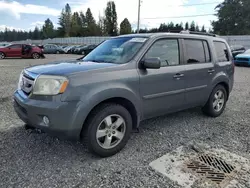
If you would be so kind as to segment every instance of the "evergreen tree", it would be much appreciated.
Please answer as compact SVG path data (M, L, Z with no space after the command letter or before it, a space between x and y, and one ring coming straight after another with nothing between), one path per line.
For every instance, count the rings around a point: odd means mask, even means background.
M70 36L75 37L80 37L81 35L82 26L82 22L78 12L74 12L72 17L71 24L71 29Z
M195 31L196 25L195 27L195 23L196 22L192 21L190 27L190 31Z
M51 20L49 19L50 18L46 19L44 24L42 28L43 37L46 39L49 38L53 38L55 34L54 30L54 26Z
M189 30L189 23L187 21L185 25L185 30Z
M32 39L35 40L37 40L41 38L40 31L38 27L35 27L35 29L32 35Z
M109 1L107 4L107 6L105 12L105 26L107 34L111 36L116 36L118 34L117 23L117 18L116 7L114 1Z
M203 24L201 31L202 32L206 32L205 27Z
M59 35L66 37L69 37L70 36L71 26L71 18L72 16L71 9L68 3L65 5L65 9L63 9L59 18L59 25L60 25L58 29L59 33L58 31Z
M120 33L121 35L126 34L130 34L132 32L132 28L130 23L128 19L126 18L121 22L120 27Z
M97 36L100 31L98 31L98 28L95 20L90 9L91 8L88 8L86 14L85 13L86 23L87 28L86 31L86 35L89 36Z
M196 23L195 31L199 32L200 30L198 25Z

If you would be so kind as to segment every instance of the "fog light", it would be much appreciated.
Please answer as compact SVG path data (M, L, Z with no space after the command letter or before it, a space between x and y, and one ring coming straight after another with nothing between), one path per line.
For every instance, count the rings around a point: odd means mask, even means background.
M47 126L49 125L49 121L48 117L44 116L43 119L44 124Z

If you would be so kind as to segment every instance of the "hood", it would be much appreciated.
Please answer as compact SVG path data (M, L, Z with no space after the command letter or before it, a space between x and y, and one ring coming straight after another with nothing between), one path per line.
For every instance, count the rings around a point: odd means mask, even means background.
M43 65L34 66L32 67L26 68L26 70L35 74L40 74L59 75L66 75L78 72L94 70L105 68L113 66L118 66L117 64L105 63L85 62L77 60L68 60L70 61L60 62L56 62Z
M238 58L250 58L250 54L239 54L235 57Z

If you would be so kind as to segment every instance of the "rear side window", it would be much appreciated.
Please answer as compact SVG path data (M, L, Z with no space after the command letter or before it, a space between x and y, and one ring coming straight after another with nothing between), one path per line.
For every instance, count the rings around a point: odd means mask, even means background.
M216 52L217 58L219 62L223 62L230 61L229 56L229 54L226 44L223 42L214 41L214 44Z
M202 63L211 62L211 58L209 49L208 44L206 41L201 40L185 39L185 46L187 54L187 64Z

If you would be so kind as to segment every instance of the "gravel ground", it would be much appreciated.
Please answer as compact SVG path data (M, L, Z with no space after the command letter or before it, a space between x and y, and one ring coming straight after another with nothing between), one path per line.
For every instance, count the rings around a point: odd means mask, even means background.
M249 96L250 92L250 68L236 67L234 90L231 95L226 109L222 116L215 119L204 116L199 109L193 109L149 120L141 123L140 133L133 133L130 140L125 148L118 154L109 158L102 159L92 156L85 147L78 143L62 141L52 137L44 133L24 129L23 124L14 113L11 102L10 97L14 90L21 70L25 66L63 59L73 59L77 56L61 55L52 55L43 60L6 60L0 61L0 78L1 82L0 91L0 187L79 187L158 187L178 187L176 183L156 173L149 167L149 163L168 152L173 150L192 141L207 144L213 147L220 147L227 150L249 158L250 146L249 128L250 122L249 112L250 100Z

